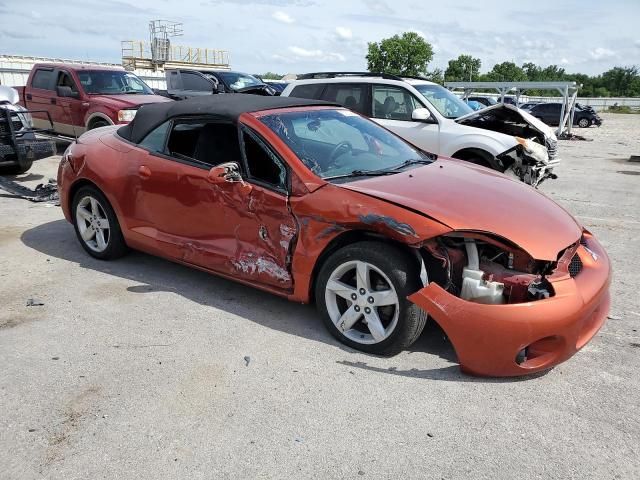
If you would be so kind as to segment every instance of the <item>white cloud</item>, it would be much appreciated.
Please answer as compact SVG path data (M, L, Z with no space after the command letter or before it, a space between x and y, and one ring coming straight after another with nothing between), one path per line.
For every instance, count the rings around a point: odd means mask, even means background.
M272 14L272 18L276 20L277 21L288 24L292 24L296 21L290 15L285 12L281 11L277 11Z
M287 55L276 54L272 55L272 59L288 63L292 63L296 61L336 62L345 62L347 58L343 55L335 52L328 52L318 49L310 50L295 46L291 46L287 49L289 54Z
M564 57L560 60L560 64L565 65L570 63L568 59Z
M394 12L385 1L381 0L365 0L366 6L372 11L378 14L390 14Z
M599 47L595 49L590 51L589 53L592 59L596 60L600 60L609 59L616 56L615 52L609 49L601 47Z
M344 27L337 26L335 30L337 37L342 40L351 40L353 37L353 33L351 29Z

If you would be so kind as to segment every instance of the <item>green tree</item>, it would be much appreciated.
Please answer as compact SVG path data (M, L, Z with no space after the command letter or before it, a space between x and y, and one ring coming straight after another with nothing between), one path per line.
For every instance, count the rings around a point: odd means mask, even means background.
M378 72L399 75L418 76L427 74L427 67L433 56L433 47L415 32L404 32L402 36L396 35L392 37L384 39L379 42L368 42L367 67L370 72Z
M278 74L273 72L266 72L266 73L259 75L258 76L263 79L268 80L280 80L283 76L282 74Z
M632 95L632 87L634 84L634 80L638 78L638 67L632 66L630 67L615 67L607 71L602 74L602 86L608 90L611 94L611 96L628 96Z
M480 76L481 60L470 55L461 54L457 59L449 60L447 69L444 74L446 81L477 81Z
M437 83L443 85L445 80L444 74L443 70L439 68L435 68L434 70L429 71L424 74L424 78L432 82Z
M485 75L485 80L490 81L527 81L527 75L523 69L512 62L503 62L495 65L489 73Z

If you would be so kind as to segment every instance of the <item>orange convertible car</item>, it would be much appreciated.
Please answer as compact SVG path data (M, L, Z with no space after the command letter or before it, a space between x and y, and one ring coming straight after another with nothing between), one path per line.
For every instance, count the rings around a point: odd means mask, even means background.
M143 106L129 126L106 127L87 132L65 152L57 174L62 207L86 253L100 259L113 259L134 248L202 269L301 302L315 301L330 332L347 345L370 353L392 355L406 348L418 338L428 317L434 318L450 338L463 370L478 375L511 376L545 370L567 359L587 343L604 323L609 307L610 264L603 247L571 215L536 190L496 172L464 162L440 158L421 151L371 121L336 105L302 99L245 95L216 95L184 101Z

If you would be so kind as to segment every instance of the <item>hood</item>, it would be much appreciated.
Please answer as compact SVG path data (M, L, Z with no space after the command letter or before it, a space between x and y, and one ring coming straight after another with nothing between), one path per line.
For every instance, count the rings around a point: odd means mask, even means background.
M13 105L18 103L20 99L19 94L17 90L11 87L5 86L0 85L0 103L8 103Z
M455 230L470 230L495 234L514 243L538 260L555 261L560 251L578 241L582 233L582 228L568 212L538 191L520 182L509 178L497 172L462 161L450 159L439 159L434 163L398 174L378 177L340 185L345 188L400 205L429 216Z
M171 100L165 97L158 95L125 94L124 94L120 95L91 95L90 97L93 102L98 102L114 109L127 109L136 108L144 104L166 102Z
M547 139L557 140L553 129L529 113L510 104L498 104L479 110L457 118L454 121L460 124L489 129L495 131L494 127L483 127L483 123L495 123L496 119L505 123L505 133L509 134L511 130L506 130L508 123L514 124L514 123L527 125L542 135Z

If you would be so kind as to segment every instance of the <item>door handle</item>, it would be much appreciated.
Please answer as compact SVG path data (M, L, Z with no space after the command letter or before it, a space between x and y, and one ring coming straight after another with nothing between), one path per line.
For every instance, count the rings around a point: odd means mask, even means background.
M56 103L56 98L50 98L50 103L55 105L57 102Z
M31 94L27 94L26 97L27 100L32 100L32 96Z
M141 167L140 165L138 172L139 172L139 176L143 178L150 178L151 176L151 171L147 166L143 165Z

